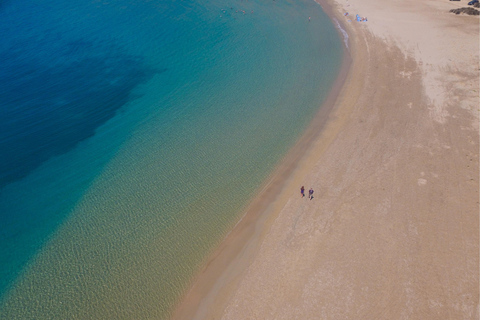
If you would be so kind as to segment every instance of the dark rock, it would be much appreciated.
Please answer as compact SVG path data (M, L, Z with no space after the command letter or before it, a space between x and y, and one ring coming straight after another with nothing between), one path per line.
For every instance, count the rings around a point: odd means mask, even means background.
M471 7L462 7L464 8L453 9L449 11L452 12L458 15L458 14L462 13L470 15L480 15L480 11L475 9Z

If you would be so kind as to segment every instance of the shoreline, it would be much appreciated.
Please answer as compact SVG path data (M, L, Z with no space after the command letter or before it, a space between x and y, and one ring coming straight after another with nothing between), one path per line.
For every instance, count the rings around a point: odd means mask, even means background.
M314 158L318 158L318 147L323 152L336 135L348 115L344 110L338 110L339 100L344 100L346 95L353 94L360 95L358 90L349 93L345 92L348 83L352 82L353 62L352 54L355 50L355 45L348 46L344 38L346 27L337 20L330 5L322 0L314 0L330 18L342 40L344 54L339 72L326 99L300 138L285 156L260 188L259 192L250 202L242 217L208 257L204 266L193 278L192 285L186 294L179 301L170 319L200 319L206 316L209 304L218 303L217 299L236 283L257 250L267 229L263 224L269 225L276 217L288 199L291 191L297 188L298 180L310 170L314 163ZM349 36L348 43L352 42Z
M315 119L289 154L295 156L288 169L280 167L236 227L220 245L194 280L192 289L186 294L173 314L173 319L212 319L269 318L282 319L323 317L331 319L348 318L479 318L478 274L479 264L479 211L478 49L478 40L470 41L472 35L478 34L478 18L452 15L448 9L462 4L441 1L424 3L410 1L398 6L387 2L380 7L372 0L328 0L320 5L333 21L345 22L343 11L368 15L368 23L344 22L348 33L352 63L344 82L331 106L323 128L315 134ZM298 189L301 184L316 189L314 202L300 199ZM261 197L274 200L262 203Z

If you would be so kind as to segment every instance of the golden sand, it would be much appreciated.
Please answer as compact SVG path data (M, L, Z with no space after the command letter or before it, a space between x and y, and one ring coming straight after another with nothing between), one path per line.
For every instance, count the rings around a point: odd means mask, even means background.
M479 17L449 14L450 9L462 6L466 2L424 1L329 0L323 7L332 17L336 17L349 33L351 64L348 74L340 77L337 87L340 94L332 93L327 123L320 123L325 114L319 116L251 206L243 219L214 253L175 312L174 319L479 319ZM300 185L316 190L313 201L299 196ZM356 13L369 19L366 23L353 21Z

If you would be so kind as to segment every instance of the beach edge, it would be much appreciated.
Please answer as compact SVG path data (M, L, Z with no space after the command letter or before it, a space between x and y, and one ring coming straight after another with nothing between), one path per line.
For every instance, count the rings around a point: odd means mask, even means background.
M327 97L302 135L284 157L262 185L254 198L250 201L240 219L234 227L208 256L205 263L193 277L188 290L178 301L169 319L202 319L221 310L228 298L232 288L238 282L257 250L269 228L289 198L292 190L297 188L301 180L313 167L318 159L334 139L346 122L360 93L361 89L359 85L363 68L360 64L354 65L356 55L366 53L357 51L357 46L354 41L353 29L340 22L341 16L339 11L333 8L333 4L325 0L311 0L316 2L329 17L343 43L343 56L339 72ZM345 38L345 31L348 35L348 39Z

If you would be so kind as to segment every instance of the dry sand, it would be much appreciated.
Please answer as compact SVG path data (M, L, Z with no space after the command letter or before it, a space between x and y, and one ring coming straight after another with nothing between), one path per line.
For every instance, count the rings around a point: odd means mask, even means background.
M309 148L301 156L294 150L259 198L252 205L246 215L213 255L173 315L174 319L479 319L479 17L451 14L448 10L466 5L466 1L452 2L445 0L328 0L324 7L343 24L349 33L352 63L344 85L334 104L334 110L318 136L314 133L321 124L317 118L299 145L308 144ZM300 198L300 185L315 189L314 199ZM355 22L354 18L357 13L368 18L368 22ZM259 199L269 199L276 194L274 202L263 202Z

